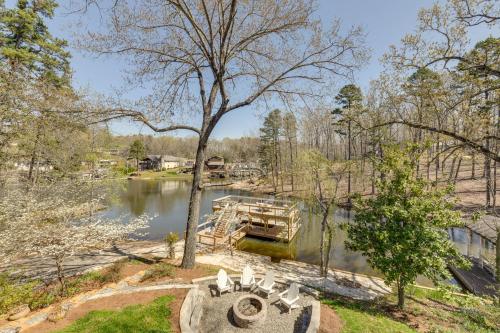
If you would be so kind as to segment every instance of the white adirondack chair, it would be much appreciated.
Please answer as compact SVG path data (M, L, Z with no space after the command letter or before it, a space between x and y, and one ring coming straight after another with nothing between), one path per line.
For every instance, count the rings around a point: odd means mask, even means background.
M217 289L219 293L219 297L223 292L227 291L231 293L234 282L231 279L227 274L225 270L221 269L220 269L217 276Z
M275 284L274 279L274 272L272 271L267 271L265 277L258 282L257 285L258 291L265 293L267 298L268 298L270 294L274 293L275 291L273 288Z
M243 270L242 274L240 278L240 290L242 290L246 288L252 289L252 288L255 284L256 283L254 273L252 269L249 265L246 265Z
M284 291L279 294L280 303L284 305L288 309L289 315L291 312L291 308L296 308L300 307L295 303L299 300L299 288L297 284L296 283L292 283L289 288L289 289Z

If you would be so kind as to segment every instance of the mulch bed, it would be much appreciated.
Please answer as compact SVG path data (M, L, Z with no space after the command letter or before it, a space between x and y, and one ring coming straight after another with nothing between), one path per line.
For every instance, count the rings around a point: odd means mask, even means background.
M320 326L319 333L340 333L342 326L342 322L340 318L333 309L326 305L321 304L321 309Z

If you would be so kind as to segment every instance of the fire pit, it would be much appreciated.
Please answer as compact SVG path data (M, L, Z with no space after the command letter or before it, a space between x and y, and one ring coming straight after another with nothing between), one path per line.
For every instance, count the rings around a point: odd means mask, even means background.
M265 321L267 314L267 305L264 299L258 296L249 294L240 297L234 302L233 307L233 316L236 323L239 327L246 328L254 328L259 326Z

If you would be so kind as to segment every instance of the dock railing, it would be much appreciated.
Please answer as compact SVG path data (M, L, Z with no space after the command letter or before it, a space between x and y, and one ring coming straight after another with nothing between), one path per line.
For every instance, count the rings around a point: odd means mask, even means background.
M278 219L287 219L297 208L297 204L292 201L268 198L256 198L244 196L229 195L224 197L219 198L212 201L212 210L214 211L224 208L224 203L233 202L238 202L241 212L254 215L260 215L268 217L274 217Z

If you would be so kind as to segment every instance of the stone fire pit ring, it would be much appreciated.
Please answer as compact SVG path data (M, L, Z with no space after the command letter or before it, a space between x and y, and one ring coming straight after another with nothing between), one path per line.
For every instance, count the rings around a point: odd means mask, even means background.
M258 327L264 323L266 319L267 315L267 305L266 301L262 298L256 295L250 294L246 294L239 297L233 304L233 317L235 322L239 327L246 328L254 328Z

